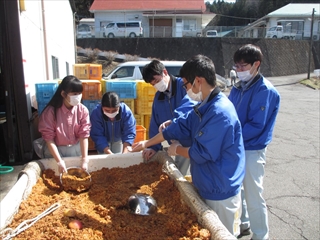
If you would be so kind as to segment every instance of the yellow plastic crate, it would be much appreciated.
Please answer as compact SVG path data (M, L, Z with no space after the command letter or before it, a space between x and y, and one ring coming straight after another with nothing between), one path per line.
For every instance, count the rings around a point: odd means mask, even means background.
M157 90L150 84L145 82L146 81L141 80L137 80L137 99L142 98L152 99L152 101Z
M73 67L73 75L77 77L79 79L89 79L90 71L90 64L74 64Z
M135 99L135 114L149 114L149 116L152 112L152 109L153 99L143 99L139 98L141 99Z
M121 102L124 102L131 110L133 114L135 110L134 105L134 99L129 98L127 99L120 99Z
M148 114L144 115L144 126L145 126L147 130L149 130L151 117L151 114Z
M89 69L89 79L96 80L101 80L102 76L102 65L100 64L90 64Z
M136 125L136 137L134 141L134 142L138 142L141 141L146 140L146 128L144 126L140 125Z
M134 116L136 120L136 125L143 125L144 127L144 115L134 114Z
M101 86L102 96L106 91L106 81L108 80L102 79L100 80Z

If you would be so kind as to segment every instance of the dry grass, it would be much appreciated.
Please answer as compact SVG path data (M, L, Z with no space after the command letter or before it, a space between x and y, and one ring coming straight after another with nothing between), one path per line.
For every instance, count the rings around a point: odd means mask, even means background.
M116 52L110 51L102 51L98 49L94 49L88 48L84 49L80 47L77 47L77 63L84 63L101 64L102 66L102 73L107 73L112 70L115 66L119 64L120 63L115 61L117 55L120 55ZM120 56L124 57L123 58L123 62L131 61L135 61L139 59L139 56L135 55L124 54Z
M304 85L305 85L314 89L319 90L320 88L320 78L312 77L309 78L311 79L304 79L299 82Z

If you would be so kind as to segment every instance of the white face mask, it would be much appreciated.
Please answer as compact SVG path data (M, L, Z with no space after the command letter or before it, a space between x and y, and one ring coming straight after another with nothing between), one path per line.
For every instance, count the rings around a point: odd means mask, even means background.
M158 91L162 92L166 91L168 86L168 82L167 82L163 79L156 84L154 86Z
M250 70L243 71L241 72L237 72L238 77L241 81L246 82L252 79L253 78L253 74L250 73L251 69L252 71L253 65L250 69Z
M80 95L68 95L70 100L68 101L70 105L75 106L79 104L81 102L82 94L78 94Z
M112 119L116 117L116 116L119 112L118 110L117 112L111 113L104 112L104 114L108 117Z
M192 86L187 92L188 95L190 99L195 100L193 101L198 101L198 102L202 101L202 95L201 86L200 84L199 91L198 93L194 93L192 90L193 87L195 82L194 82Z

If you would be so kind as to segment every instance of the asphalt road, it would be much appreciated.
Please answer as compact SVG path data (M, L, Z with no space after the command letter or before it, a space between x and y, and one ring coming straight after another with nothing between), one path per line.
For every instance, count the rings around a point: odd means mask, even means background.
M296 82L307 77L307 74L293 76L275 77L267 78L272 82L279 92L281 96L281 104L274 131L273 140L268 147L264 183L264 196L267 204L269 216L270 239L308 239L313 240L320 239L320 222L319 173L320 169L319 164L319 101L320 91L312 89ZM240 239L250 239L251 236L247 236Z

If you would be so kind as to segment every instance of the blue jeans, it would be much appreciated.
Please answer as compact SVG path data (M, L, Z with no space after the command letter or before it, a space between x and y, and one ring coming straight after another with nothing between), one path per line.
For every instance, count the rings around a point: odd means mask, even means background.
M265 170L264 169L266 161L266 148L259 150L245 150L246 158L246 171L245 176L243 182L243 188L241 192L242 202L241 229L242 230L246 229L250 227L253 233L252 239L268 239L269 237L268 216L266 204L264 199L262 195L263 191L263 179Z

